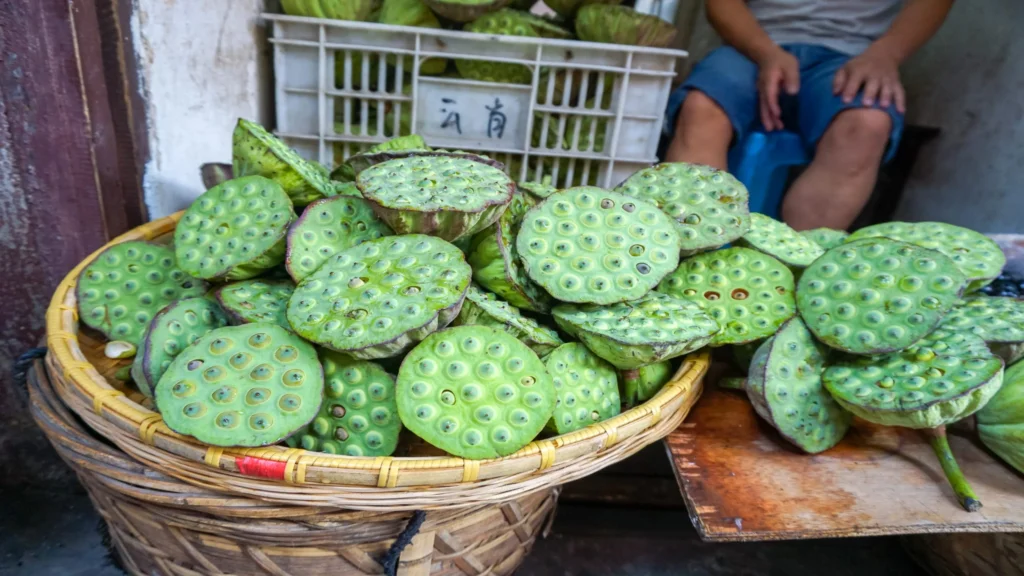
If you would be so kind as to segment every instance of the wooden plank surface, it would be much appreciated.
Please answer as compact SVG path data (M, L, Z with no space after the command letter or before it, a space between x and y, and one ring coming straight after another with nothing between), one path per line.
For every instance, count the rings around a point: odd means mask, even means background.
M969 514L960 508L928 444L916 431L883 427L857 420L841 444L815 457L798 452L757 416L742 392L718 389L710 384L684 424L665 441L692 520L702 538L711 541L745 541L956 532L1024 532L1024 478L995 459L969 437L970 431L951 430L950 442L957 459L984 505L981 511Z

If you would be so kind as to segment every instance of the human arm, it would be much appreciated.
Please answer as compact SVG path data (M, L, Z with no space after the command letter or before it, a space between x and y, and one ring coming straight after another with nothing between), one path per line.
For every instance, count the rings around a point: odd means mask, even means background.
M758 85L760 114L765 130L783 129L779 102L780 89L784 88L788 94L796 94L799 90L799 64L796 58L773 42L759 24L744 0L706 0L707 19L724 41L755 62L759 66Z
M907 0L888 31L871 44L863 53L850 59L835 75L833 85L834 94L841 95L844 102L851 103L863 86L862 101L865 106L872 106L877 102L883 109L893 103L899 112L905 112L905 92L900 80L899 65L933 36L941 26L953 4L953 0Z

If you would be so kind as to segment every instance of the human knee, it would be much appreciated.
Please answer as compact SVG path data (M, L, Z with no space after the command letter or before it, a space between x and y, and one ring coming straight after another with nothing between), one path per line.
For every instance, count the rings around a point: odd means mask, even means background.
M888 113L877 109L866 108L847 110L836 116L826 135L832 142L841 146L863 150L866 147L877 147L884 146L889 139L892 128L892 120Z
M733 130L727 114L718 103L704 93L697 90L694 90L688 93L683 103L679 121L680 127L694 128L699 125L702 129L716 129L721 132Z

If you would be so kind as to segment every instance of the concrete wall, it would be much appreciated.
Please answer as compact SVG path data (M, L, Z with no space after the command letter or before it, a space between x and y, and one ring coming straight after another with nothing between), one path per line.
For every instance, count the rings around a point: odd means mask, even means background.
M913 171L897 216L909 220L935 220L953 223L986 232L1024 232L1024 78L1024 37L1020 33L1020 26L1024 21L1024 3L1019 0L990 0L975 2L961 0L955 4L951 15L936 37L904 66L904 81L909 91L908 118L911 122L941 127L942 135L924 148Z
M231 160L231 130L239 116L266 122L269 118L269 70L267 64L268 45L258 15L263 10L264 0L136 0L131 29L137 53L141 87L146 104L151 157L144 176L145 197L151 219L161 217L183 208L203 190L198 167L205 162Z

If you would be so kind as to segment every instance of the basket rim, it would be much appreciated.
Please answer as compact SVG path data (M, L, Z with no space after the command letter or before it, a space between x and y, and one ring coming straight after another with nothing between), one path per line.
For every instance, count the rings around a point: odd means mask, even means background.
M112 441L136 443L141 451L162 451L227 472L269 480L268 484L311 485L412 489L451 484L469 485L517 480L553 472L552 484L560 484L581 475L565 472L566 466L589 458L604 467L665 436L681 422L701 391L702 378L710 365L710 354L705 350L687 356L674 376L654 398L617 416L572 433L534 441L509 456L484 460L471 460L455 457L359 457L327 454L280 446L252 448L228 448L209 446L168 429L159 413L147 408L116 388L90 363L82 351L78 337L79 322L75 287L80 272L101 253L114 244L135 240L150 240L171 233L184 212L179 212L135 228L100 247L67 274L55 291L46 314L47 367L66 389L56 388L66 404L91 424L104 421L120 431ZM112 437L113 428L105 427L101 432Z

